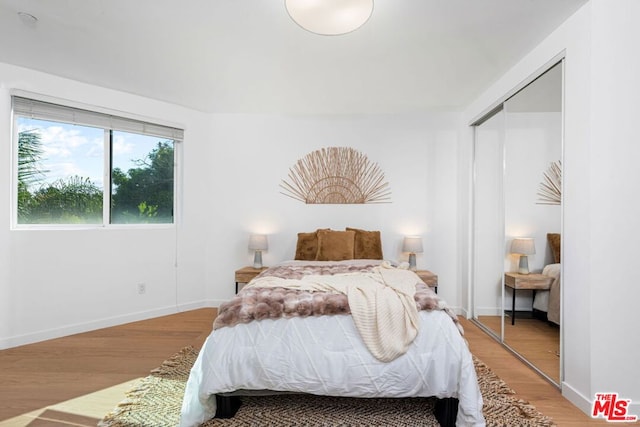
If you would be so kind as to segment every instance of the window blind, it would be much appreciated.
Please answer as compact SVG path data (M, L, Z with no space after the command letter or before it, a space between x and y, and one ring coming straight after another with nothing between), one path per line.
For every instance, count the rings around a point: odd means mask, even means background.
M12 95L13 110L15 114L26 116L35 119L56 121L128 132L154 136L182 142L185 130L177 128L128 118L114 115L67 106Z

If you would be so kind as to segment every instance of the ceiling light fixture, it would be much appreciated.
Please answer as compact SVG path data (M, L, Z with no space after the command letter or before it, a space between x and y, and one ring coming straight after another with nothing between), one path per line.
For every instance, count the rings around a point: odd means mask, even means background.
M373 0L285 0L285 6L289 15L299 26L308 31L321 35L342 35L353 31L359 28L366 23L372 14L373 10Z

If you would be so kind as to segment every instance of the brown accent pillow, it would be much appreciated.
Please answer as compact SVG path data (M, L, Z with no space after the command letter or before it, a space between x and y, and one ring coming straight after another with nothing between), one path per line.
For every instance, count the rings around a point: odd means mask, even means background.
M354 259L371 259L382 260L383 258L382 246L381 242L380 231L370 231L347 227L346 230L355 232L354 252Z
M318 242L318 248L315 260L320 261L336 261L354 259L355 231L350 231L317 230Z
M295 260L315 260L316 255L317 251L317 236L316 232L311 232L307 233L297 233L297 243L296 247Z
M298 238L297 239L296 251L294 259L297 260L315 260L318 246L317 234L317 230L313 232L302 232L297 234ZM321 230L330 230L328 229L318 229Z
M557 233L547 233L547 240L551 249L552 255L555 263L561 263L561 234Z

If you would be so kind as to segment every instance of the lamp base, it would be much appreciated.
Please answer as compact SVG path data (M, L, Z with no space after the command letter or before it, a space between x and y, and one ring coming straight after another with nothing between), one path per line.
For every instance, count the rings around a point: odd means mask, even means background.
M253 267L257 269L259 269L263 267L262 262L262 252L258 250L256 250L254 254L254 260Z
M526 255L521 255L519 259L518 273L521 274L525 275L529 274L528 261L528 256Z
M416 258L416 254L414 253L410 253L409 258L409 270L413 271L417 271Z

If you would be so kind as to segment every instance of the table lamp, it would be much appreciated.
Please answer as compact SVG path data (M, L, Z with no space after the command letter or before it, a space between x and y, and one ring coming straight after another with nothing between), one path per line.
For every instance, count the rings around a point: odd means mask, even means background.
M422 238L418 236L405 236L403 244L403 252L409 252L409 268L412 272L417 270L416 261L416 253L422 253L423 249Z
M258 269L262 267L262 251L268 250L268 244L267 235L262 235L254 234L250 236L248 248L255 251L254 254L254 262L253 267Z

